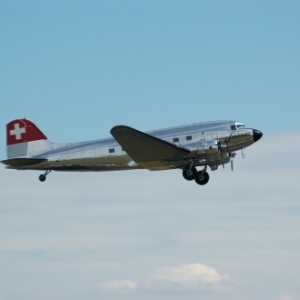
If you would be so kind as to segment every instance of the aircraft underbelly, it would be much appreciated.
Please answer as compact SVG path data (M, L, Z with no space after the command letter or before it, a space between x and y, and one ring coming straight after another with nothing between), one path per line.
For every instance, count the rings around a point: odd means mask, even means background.
M126 170L133 169L139 167L133 162L132 162L131 158L126 155L120 155L116 156L112 156L81 158L68 159L64 159L57 161L50 161L49 166L52 170L61 171L78 171L82 172L95 171L105 171L122 170Z

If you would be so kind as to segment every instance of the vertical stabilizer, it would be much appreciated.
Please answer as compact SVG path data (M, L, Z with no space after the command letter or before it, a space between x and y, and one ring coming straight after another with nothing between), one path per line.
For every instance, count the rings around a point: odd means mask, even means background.
M26 158L31 157L40 153L51 149L51 144L48 140L46 136L30 121L26 119L16 119L7 124L6 128L7 140L7 157L9 158L22 157Z

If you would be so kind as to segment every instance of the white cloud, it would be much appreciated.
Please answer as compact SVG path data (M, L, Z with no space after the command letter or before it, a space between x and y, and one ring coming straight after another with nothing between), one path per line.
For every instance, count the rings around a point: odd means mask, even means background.
M293 299L289 294L285 293L284 293L280 295L278 299L279 300L293 300Z
M229 277L226 273L220 274L216 269L204 265L199 263L192 264L187 264L176 267L172 266L164 267L156 270L147 278L151 278L148 281L146 280L135 281L131 280L119 280L102 282L98 284L98 288L99 292L120 293L125 293L130 292L136 290L138 286L142 286L146 289L151 289L158 283L164 283L179 284L181 288L183 288L186 290L192 290L196 287L207 285L212 285L218 289L225 289L219 286L220 282L229 279ZM167 288L173 289L172 285L167 285Z
M136 281L128 280L114 280L116 281L102 282L98 285L98 289L101 291L113 291L124 292L134 290L137 288L137 283Z
M229 276L226 274L222 274L218 273L216 269L204 265L199 263L189 264L182 265L178 267L174 267L170 266L159 269L153 274L153 281L167 281L180 284L187 285L194 285L210 283L215 284L220 282L224 280L228 280Z

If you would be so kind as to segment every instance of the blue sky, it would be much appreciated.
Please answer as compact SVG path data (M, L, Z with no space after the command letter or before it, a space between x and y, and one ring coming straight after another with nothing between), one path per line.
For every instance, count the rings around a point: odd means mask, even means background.
M299 131L300 61L300 1L217 1L117 1L0 1L1 112L0 157L6 159L5 124L16 118L28 117L54 142L72 142L107 137L112 126L123 124L145 130L207 120L228 119L238 120L264 132L264 138L247 151L247 159L237 158L234 174L227 169L211 173L211 183L202 189L183 180L179 172L150 172L146 171L86 174L51 173L44 185L37 181L38 173L13 171L0 168L1 183L0 194L0 300L29 299L154 299L210 298L217 299L265 299L288 300L299 298L300 273L298 269L300 241L299 202L299 160L297 154L300 147Z
M25 116L35 122L54 141L74 141L108 136L109 128L117 124L126 124L145 130L191 122L220 119L238 119L267 133L298 130L300 40L299 33L299 1L84 1L1 1L1 92L3 125L13 119Z

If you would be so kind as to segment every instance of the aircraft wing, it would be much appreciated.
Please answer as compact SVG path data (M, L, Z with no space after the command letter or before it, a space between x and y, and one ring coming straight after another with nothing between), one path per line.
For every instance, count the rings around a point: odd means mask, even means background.
M168 142L147 134L127 126L115 126L110 131L112 135L132 159L137 163L143 165L149 165L149 169L156 169L151 167L150 168L151 162L164 162L168 163L185 160L189 157L190 151L186 149L177 147L177 146Z

